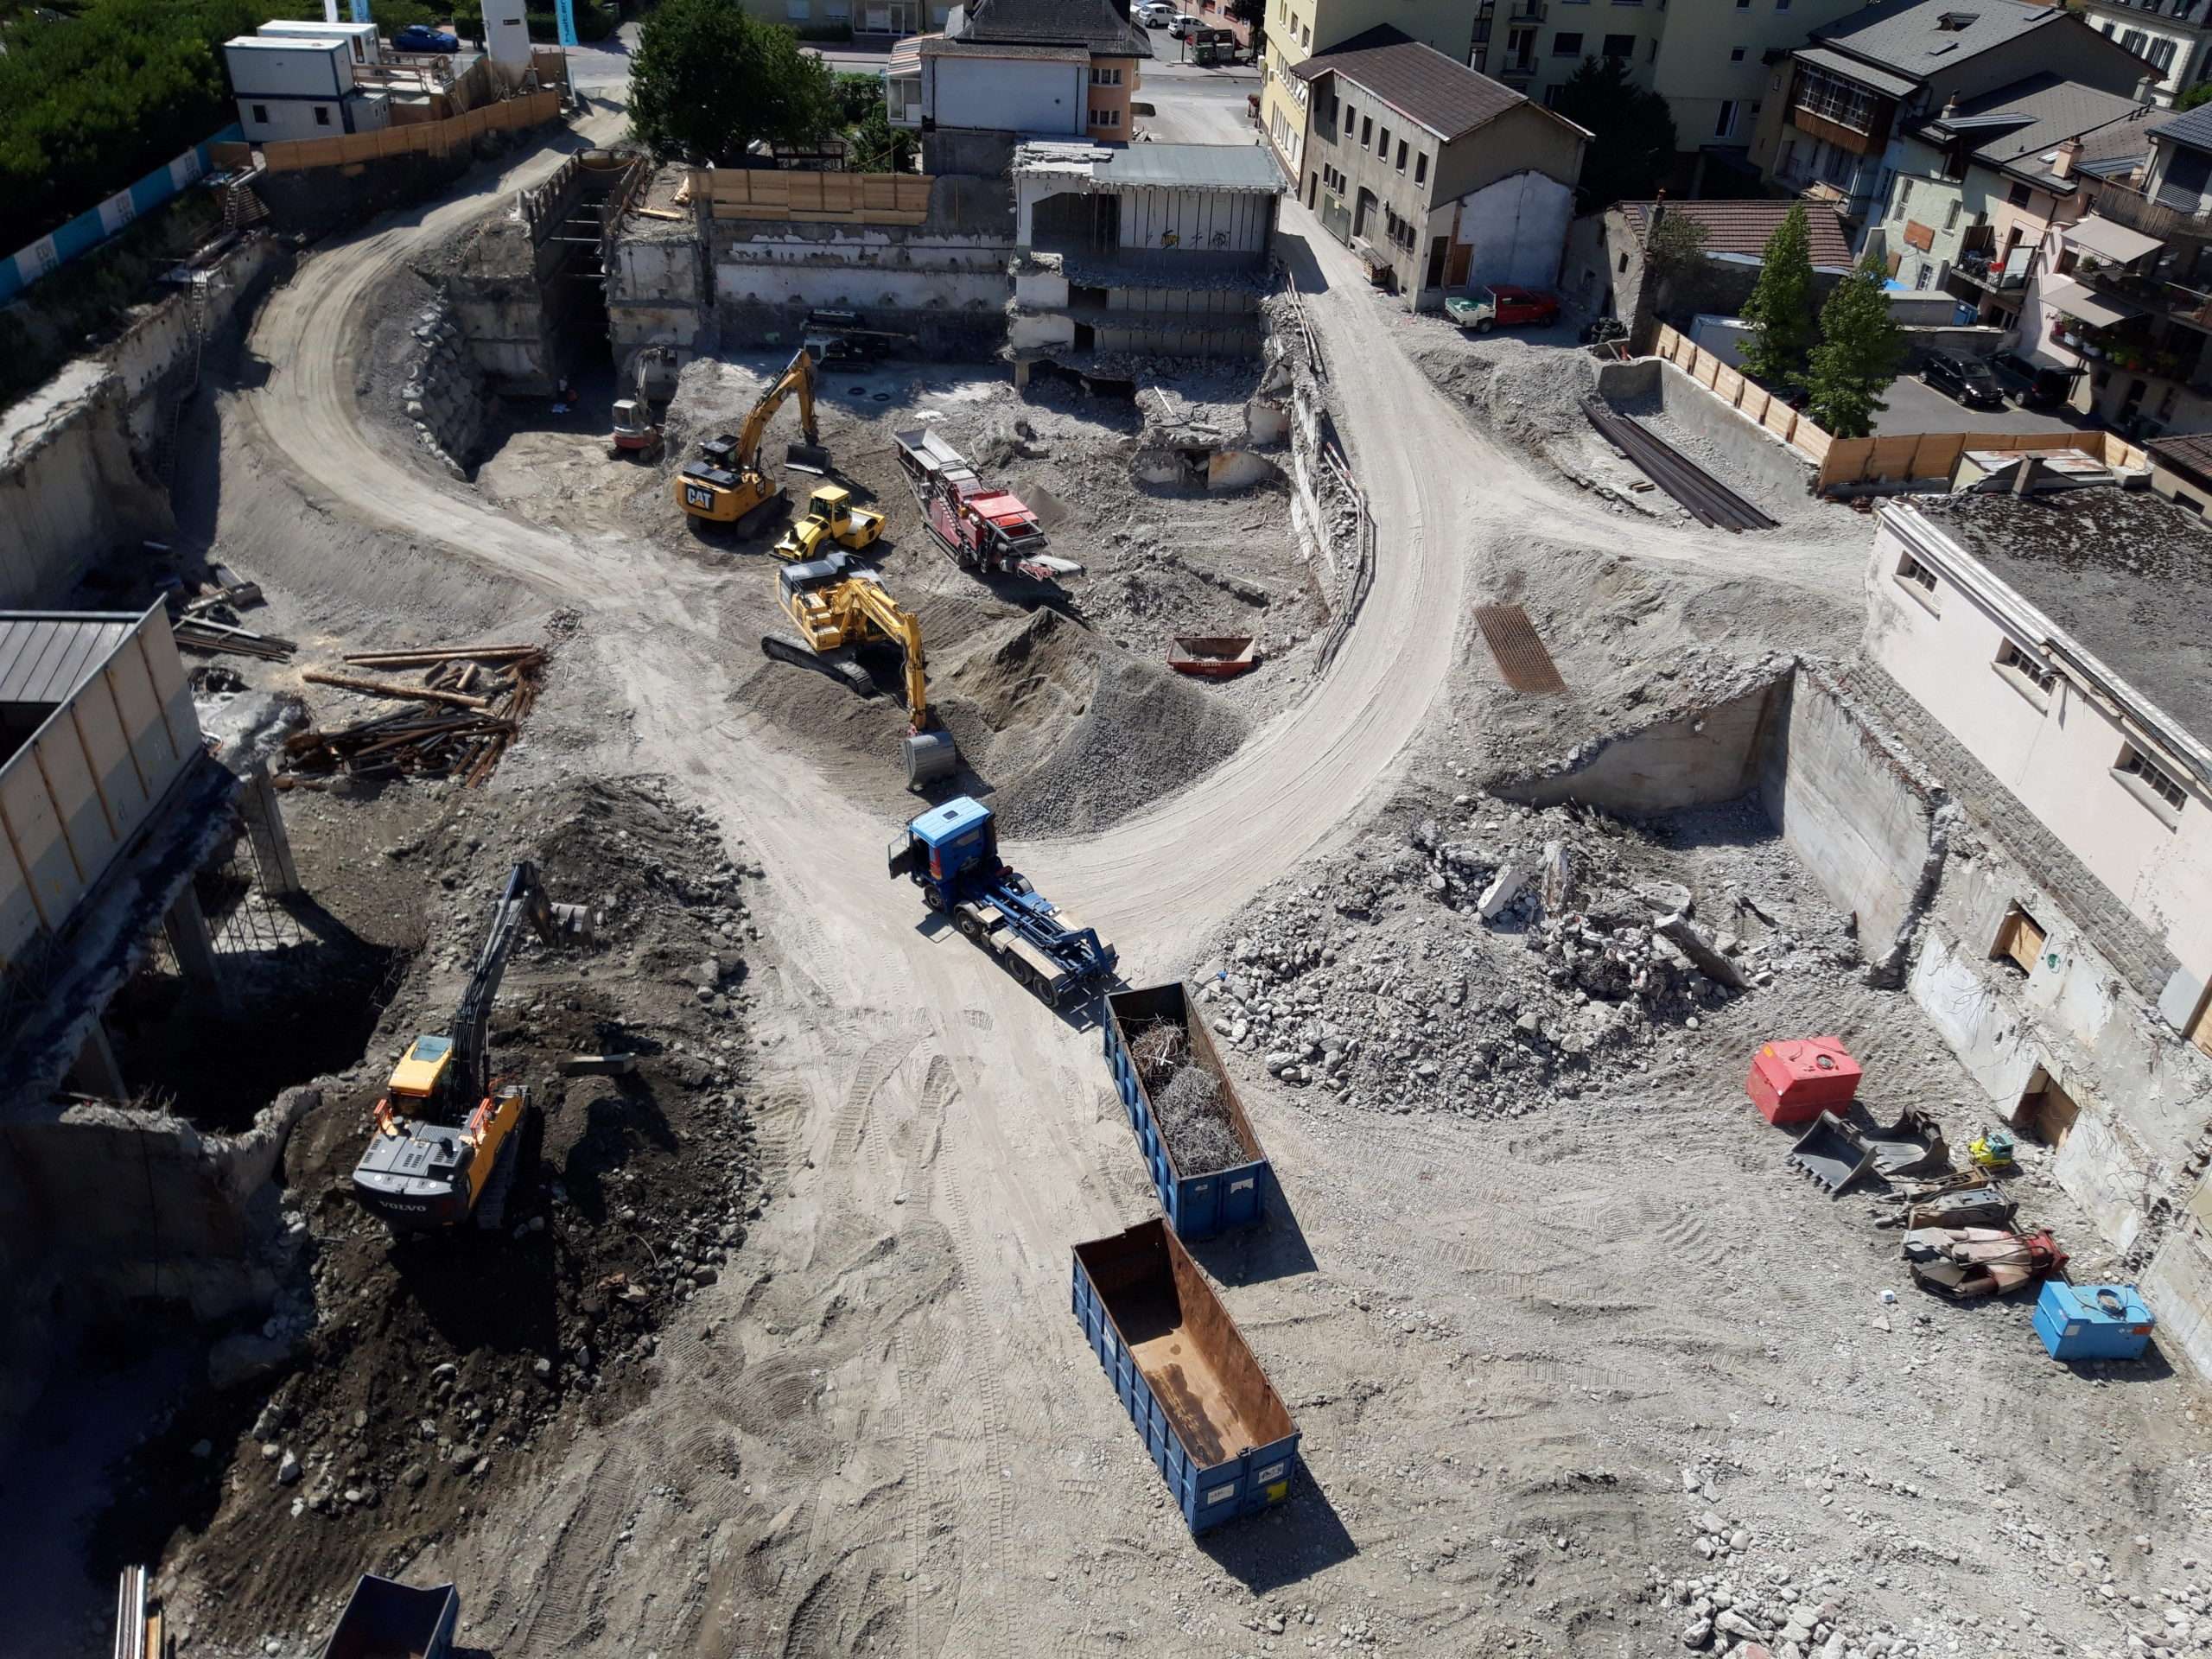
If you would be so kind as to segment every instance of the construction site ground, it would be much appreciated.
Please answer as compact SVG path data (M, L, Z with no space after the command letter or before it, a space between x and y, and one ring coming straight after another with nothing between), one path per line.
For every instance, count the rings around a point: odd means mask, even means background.
M1866 989L1841 920L1754 811L1718 808L1643 825L1515 808L1484 791L1661 709L1696 709L1855 634L1867 521L1838 508L1736 538L1621 509L1551 461L1586 356L1494 338L1496 394L1446 395L1408 348L1410 325L1301 208L1285 201L1282 245L1330 365L1332 415L1379 524L1374 588L1327 673L1312 661L1325 609L1274 486L1229 498L1130 482L1137 412L1012 389L989 365L831 378L823 435L845 474L892 514L882 578L922 612L944 715L1009 826L1011 861L1118 945L1128 983L1192 978L1284 1191L1268 1226L1196 1250L1299 1422L1307 1472L1278 1510L1192 1541L1069 1313L1069 1247L1157 1213L1089 1017L1045 1007L884 874L883 849L914 801L898 785L898 706L761 658L773 562L677 524L664 479L690 438L734 424L769 361L695 364L677 401L677 452L658 470L606 460L596 428L514 422L472 480L450 478L365 402L366 320L408 261L551 169L549 151L439 205L321 247L269 301L196 442L183 519L265 589L300 660L243 670L274 689L344 649L497 637L555 640L538 707L489 783L293 796L303 876L412 954L361 1059L330 1077L286 1156L287 1209L306 1232L300 1358L219 1396L178 1380L148 1441L104 1473L87 1564L151 1558L188 1654L311 1654L359 1571L461 1586L467 1645L498 1654L1225 1655L1325 1651L1661 1656L1718 1615L1831 1658L2205 1651L2212 1556L2212 1396L2161 1362L2070 1369L2045 1358L2018 1304L1955 1307L1914 1291L1864 1197L1833 1202L1783 1171L1785 1141L1743 1097L1750 1055L1768 1037L1837 1031L1867 1064L1869 1103L1935 1109L1959 1147L1981 1128L1970 1083L1904 995ZM336 1191L397 1046L441 1016L500 874L527 852L559 899L595 897L609 918L596 946L519 962L494 1034L551 1102L542 1173L502 1235L393 1255ZM1751 912L1765 982L1625 1012L1596 1058L1557 1039L1589 1007L1541 954L1542 918L1474 918L1447 844L1497 861L1561 842L1594 891L1683 888L1709 926ZM889 454L889 431L922 416L1056 518L1054 548L1092 567L1068 608L975 582L925 544ZM1491 602L1523 605L1569 690L1535 698L1506 687L1471 619ZM1158 668L1185 620L1266 637L1274 656L1245 682L1194 688ZM2095 1274L2095 1233L2031 1163L2020 1196ZM1261 1015L1359 1039L1344 1077L1264 1037ZM621 1046L647 1056L635 1080L555 1077L560 1054ZM87 1618L41 1650L92 1653L106 1637Z

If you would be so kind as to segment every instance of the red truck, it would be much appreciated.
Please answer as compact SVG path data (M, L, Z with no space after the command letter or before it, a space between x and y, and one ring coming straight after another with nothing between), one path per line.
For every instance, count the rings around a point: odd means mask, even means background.
M1516 286L1500 284L1471 289L1465 295L1447 297L1446 313L1463 329L1484 334L1496 326L1549 326L1558 321L1561 307L1556 296L1540 290Z

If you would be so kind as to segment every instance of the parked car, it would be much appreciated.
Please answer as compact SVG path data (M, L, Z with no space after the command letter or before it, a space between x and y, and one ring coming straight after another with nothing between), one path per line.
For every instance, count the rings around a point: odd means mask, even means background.
M1987 363L1979 359L1963 358L1941 353L1931 354L1923 365L1920 377L1924 385L1952 397L1967 407L1975 409L1995 409L2003 407L2004 390Z
M1187 38L1201 26L1199 21L1196 16L1187 14L1177 14L1169 20L1166 26L1171 37L1179 40Z
M1134 16L1140 24L1147 28L1159 28L1167 25L1177 15L1175 7L1166 0L1147 0L1135 9Z
M2051 407L2066 403L2075 375L2069 371L2052 365L2037 363L2017 353L1999 353L1989 360L1989 367L2005 397L2022 408Z
M392 47L397 51L405 53L457 53L460 48L460 41L454 34L437 29L427 24L408 24L392 35Z
M1448 296L1445 306L1450 319L1465 330L1485 334L1497 326L1548 326L1558 321L1561 308L1558 298L1543 291L1516 286L1503 284L1471 289L1466 294Z

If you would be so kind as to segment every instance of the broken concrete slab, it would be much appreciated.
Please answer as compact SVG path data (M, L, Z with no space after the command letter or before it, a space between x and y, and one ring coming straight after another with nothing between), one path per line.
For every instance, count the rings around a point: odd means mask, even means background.
M1654 932L1675 944L1699 970L1715 982L1733 989L1744 989L1746 982L1738 967L1721 952L1704 932L1678 912L1659 918L1654 924Z

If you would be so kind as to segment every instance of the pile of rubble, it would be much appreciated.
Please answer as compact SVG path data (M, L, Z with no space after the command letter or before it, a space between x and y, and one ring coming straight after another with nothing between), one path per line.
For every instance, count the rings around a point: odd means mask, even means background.
M426 449L456 480L467 477L466 468L481 458L491 397L486 377L476 364L446 302L441 298L432 308L418 315L411 331L416 346L398 397L400 410Z
M1803 884L1765 881L1761 862L1783 854L1754 804L1699 810L1687 836L1678 818L1636 827L1586 809L1527 809L1461 795L1448 818L1422 817L1401 836L1380 832L1259 912L1200 987L1215 1030L1286 1084L1321 1086L1351 1103L1398 1112L1442 1109L1475 1116L1521 1116L1550 1096L1574 1096L1602 1077L1637 1068L1672 1028L1697 1029L1702 1014L1789 973L1835 970L1858 959L1849 925ZM1724 874L1703 897L1660 870L1676 866L1669 842L1694 844L1704 860L1738 858L1764 899Z

